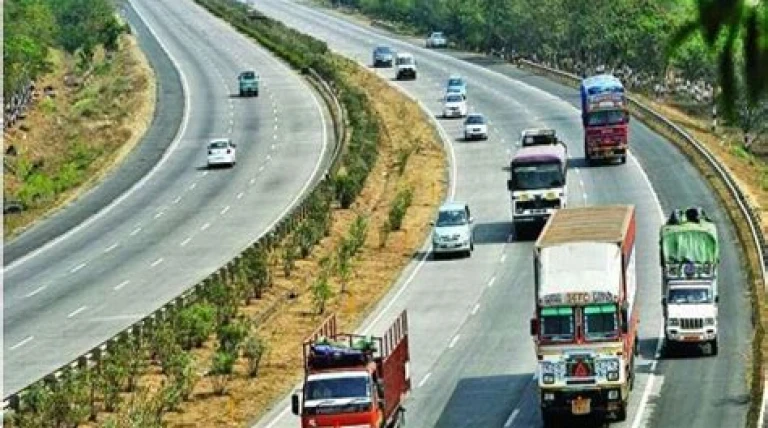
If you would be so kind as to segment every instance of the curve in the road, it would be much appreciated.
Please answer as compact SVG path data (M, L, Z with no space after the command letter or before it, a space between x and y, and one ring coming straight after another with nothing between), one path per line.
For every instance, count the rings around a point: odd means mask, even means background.
M332 130L327 114L310 85L284 64L191 2L134 0L131 6L183 71L189 90L189 120L167 160L143 185L121 201L118 208L107 211L89 225L5 273L4 294L4 377L6 392L13 392L87 351L176 296L218 268L267 231L300 200L328 165L328 131ZM205 144L211 137L230 136L238 143L238 166L227 170L205 170ZM245 68L253 68L262 75L262 94L257 98L242 99L236 96L236 75Z
M749 307L733 231L726 215L699 174L673 146L636 120L631 126L633 155L627 165L588 169L581 158L581 130L577 111L578 91L479 56L462 53L429 51L380 31L363 28L335 15L285 1L261 0L254 6L265 14L326 41L332 49L367 65L374 45L385 44L415 52L419 66L419 80L400 84L404 89L423 101L433 113L439 111L437 100L449 74L460 73L469 79L469 99L476 110L486 113L494 130L488 143L454 142L458 167L457 198L469 201L478 222L476 251L471 260L422 261L408 269L407 287L401 282L376 316L373 331L380 332L404 307L409 310L412 358L411 371L416 387L408 403L408 424L416 426L536 426L540 424L533 374L535 361L532 344L527 332L527 319L532 311L531 242L507 243L509 214L503 165L521 128L539 125L554 126L571 144L571 155L576 157L571 176L570 205L625 203L636 205L638 217L638 299L641 310L641 358L628 421L618 426L673 426L683 424L706 427L743 426L746 410L745 366L741 354L750 340ZM661 324L659 273L656 236L668 209L691 204L701 205L722 225L723 243L721 320L723 352L715 358L658 359ZM263 427L298 426L283 406L262 421ZM450 135L461 135L456 122L440 121ZM384 77L393 76L390 70L379 73Z

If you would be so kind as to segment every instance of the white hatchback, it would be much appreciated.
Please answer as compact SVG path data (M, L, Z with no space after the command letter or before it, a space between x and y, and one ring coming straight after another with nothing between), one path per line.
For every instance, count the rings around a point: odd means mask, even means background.
M468 110L467 104L465 98L461 94L454 92L450 92L445 95L444 100L443 113L443 117L447 118L452 117L459 117L461 118L467 116Z
M481 113L473 113L468 115L464 123L464 139L467 140L479 139L486 140L488 139L488 127L486 118Z
M222 138L210 141L207 146L207 163L208 167L223 165L232 166L236 165L236 145L229 139Z

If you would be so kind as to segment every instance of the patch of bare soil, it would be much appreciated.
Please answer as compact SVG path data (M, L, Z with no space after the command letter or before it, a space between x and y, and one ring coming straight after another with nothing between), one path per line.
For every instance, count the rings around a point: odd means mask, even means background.
M183 403L177 411L164 415L164 423L173 427L243 427L262 415L302 378L302 342L330 312L336 312L342 328L350 332L385 294L422 244L429 229L429 223L446 191L446 159L439 136L417 104L411 101L369 71L355 65L344 69L345 77L365 91L379 117L382 128L378 143L379 155L362 191L350 209L333 208L331 233L318 244L307 259L296 261L296 267L288 278L284 276L279 248L271 257L271 272L275 282L261 298L240 309L240 313L254 319L276 304L277 310L257 327L258 333L267 343L267 352L261 361L258 377L249 379L242 357L237 364L224 396L215 396L210 378L202 377L195 387L191 399ZM353 262L352 275L343 294L339 277L331 276L332 297L323 316L314 314L311 285L321 270L319 262L324 257L335 253L358 215L368 216L368 231L365 243ZM398 190L409 185L413 190L412 204L408 209L401 230L385 234L381 233L388 219L389 208ZM203 348L193 351L199 373L207 372L216 344L211 340ZM143 377L141 383L156 390L163 377L157 369ZM288 300L283 297L291 289L298 297ZM411 151L410 156L403 156L404 151ZM109 415L101 414L99 420L103 420ZM413 118L404 122L403 117Z
M102 50L97 51L91 69L83 74L75 72L77 59L54 50L51 57L53 71L38 81L36 87L40 93L23 120L4 134L4 151L11 147L18 153L14 156L5 155L4 192L7 198L25 201L29 207L22 214L4 215L4 238L9 239L43 218L74 200L94 185L122 161L141 139L151 122L155 108L156 90L154 74L133 35L122 35L117 52L108 55ZM51 87L55 96L49 97L42 94L45 87Z

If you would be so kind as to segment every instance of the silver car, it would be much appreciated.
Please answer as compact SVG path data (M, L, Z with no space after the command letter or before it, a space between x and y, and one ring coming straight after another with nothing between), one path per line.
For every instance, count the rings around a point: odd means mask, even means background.
M437 220L432 223L434 229L432 239L432 249L435 257L447 253L462 253L469 257L474 249L473 228L473 222L468 205L461 202L449 202L444 204L439 208Z

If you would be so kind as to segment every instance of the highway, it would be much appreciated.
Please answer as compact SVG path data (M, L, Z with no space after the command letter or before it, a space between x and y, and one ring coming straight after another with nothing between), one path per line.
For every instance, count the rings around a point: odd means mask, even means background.
M448 140L453 169L450 198L469 202L475 221L475 251L471 259L439 260L423 257L409 265L391 291L358 332L381 334L403 308L409 311L412 393L406 403L408 427L529 427L541 425L534 377L535 357L527 323L533 311L532 242L509 241L509 199L503 167L515 149L514 145L523 127L552 126L570 143L569 204L573 206L615 203L635 204L638 219L637 266L641 353L627 420L611 426L629 427L654 426L735 427L744 425L748 401L746 356L751 331L749 303L734 233L727 224L727 217L698 173L672 145L635 119L631 124L632 154L625 165L587 167L583 159L582 133L578 108L578 91L504 64L468 53L424 50L422 39L416 41L357 24L335 13L280 0L260 0L252 3L259 11L327 42L332 49L365 65L370 65L372 48L382 43L415 54L419 69L419 80L395 83L436 115L440 112L440 99L448 75L456 73L467 77L470 110L485 113L490 120L491 138L485 142L462 142L460 120L438 120ZM671 208L699 204L721 225L722 263L720 274L720 354L716 357L660 358L660 340L663 336L657 238L659 227ZM287 397L255 425L264 428L299 427L298 419L290 414ZM376 71L386 80L395 77L392 68Z
M161 108L183 108L182 119L175 138L155 168L127 192L80 225L48 243L15 259L4 271L4 370L5 394L12 393L80 355L172 299L227 262L277 222L322 175L333 149L332 125L321 99L298 74L191 1L155 0L132 0L124 12L144 46L156 40L178 69L185 97L183 106L167 105ZM205 145L213 137L231 137L238 146L237 165L232 169L207 170ZM237 73L249 68L257 71L263 79L259 98L238 98ZM161 87L173 87L172 82L161 82Z

